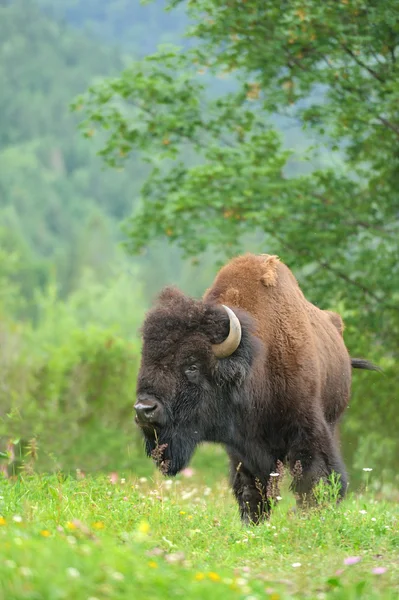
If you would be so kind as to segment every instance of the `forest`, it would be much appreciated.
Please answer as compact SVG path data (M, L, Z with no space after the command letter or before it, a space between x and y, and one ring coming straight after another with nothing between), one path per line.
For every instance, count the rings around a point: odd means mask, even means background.
M299 2L279 20L276 1L269 3L274 29L265 39L262 28L263 10L255 0L247 1L245 12L236 0L224 8L210 2L208 20L200 19L201 3L180 3L165 13L166 2L143 4L126 0L2 0L0 6L0 434L4 468L9 471L20 459L40 470L86 471L129 470L139 474L152 472L133 424L134 387L140 356L140 327L146 310L163 284L172 283L200 297L225 259L244 251L276 253L294 271L308 299L322 308L339 311L345 322L345 340L352 356L364 356L381 366L383 374L355 372L352 399L341 428L343 451L355 487L365 465L376 470L375 485L380 488L397 484L399 414L397 406L399 384L397 368L399 323L398 220L398 117L395 108L399 93L396 54L397 22L390 2L331 6L302 8ZM198 452L193 464L224 464L224 454L219 448L205 447Z

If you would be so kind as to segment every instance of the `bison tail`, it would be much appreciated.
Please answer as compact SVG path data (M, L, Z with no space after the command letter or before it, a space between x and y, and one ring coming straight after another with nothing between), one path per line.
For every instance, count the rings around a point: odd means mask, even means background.
M366 370L382 372L382 369L376 365L365 359L355 358L351 358L351 364L353 368L362 369Z

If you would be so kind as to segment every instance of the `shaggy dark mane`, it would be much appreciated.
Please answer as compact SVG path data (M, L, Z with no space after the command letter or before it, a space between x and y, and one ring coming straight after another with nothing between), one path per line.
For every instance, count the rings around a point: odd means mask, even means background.
M229 319L227 313L218 303L208 303L186 296L175 287L165 287L159 295L156 304L148 313L141 330L142 335L146 342L146 346L156 350L159 357L168 356L172 353L174 348L194 334L201 336L204 343L211 344L219 343L227 337L229 330ZM248 340L255 330L254 319L244 311L233 307L242 325L243 333L243 341Z

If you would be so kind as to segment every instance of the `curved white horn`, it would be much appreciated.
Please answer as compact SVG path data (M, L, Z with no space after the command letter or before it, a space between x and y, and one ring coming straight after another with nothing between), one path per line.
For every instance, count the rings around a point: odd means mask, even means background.
M212 345L212 349L214 353L217 358L224 358L229 356L235 352L239 345L241 340L242 331L240 322L238 318L235 314L228 306L222 305L226 311L229 317L230 324L230 328L229 333L226 339L221 343Z

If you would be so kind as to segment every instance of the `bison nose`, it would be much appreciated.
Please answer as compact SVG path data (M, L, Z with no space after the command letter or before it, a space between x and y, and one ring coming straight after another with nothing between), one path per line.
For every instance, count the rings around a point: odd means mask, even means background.
M139 398L137 402L134 407L136 411L136 417L139 424L158 423L161 412L161 406L157 400L146 397L147 398Z

